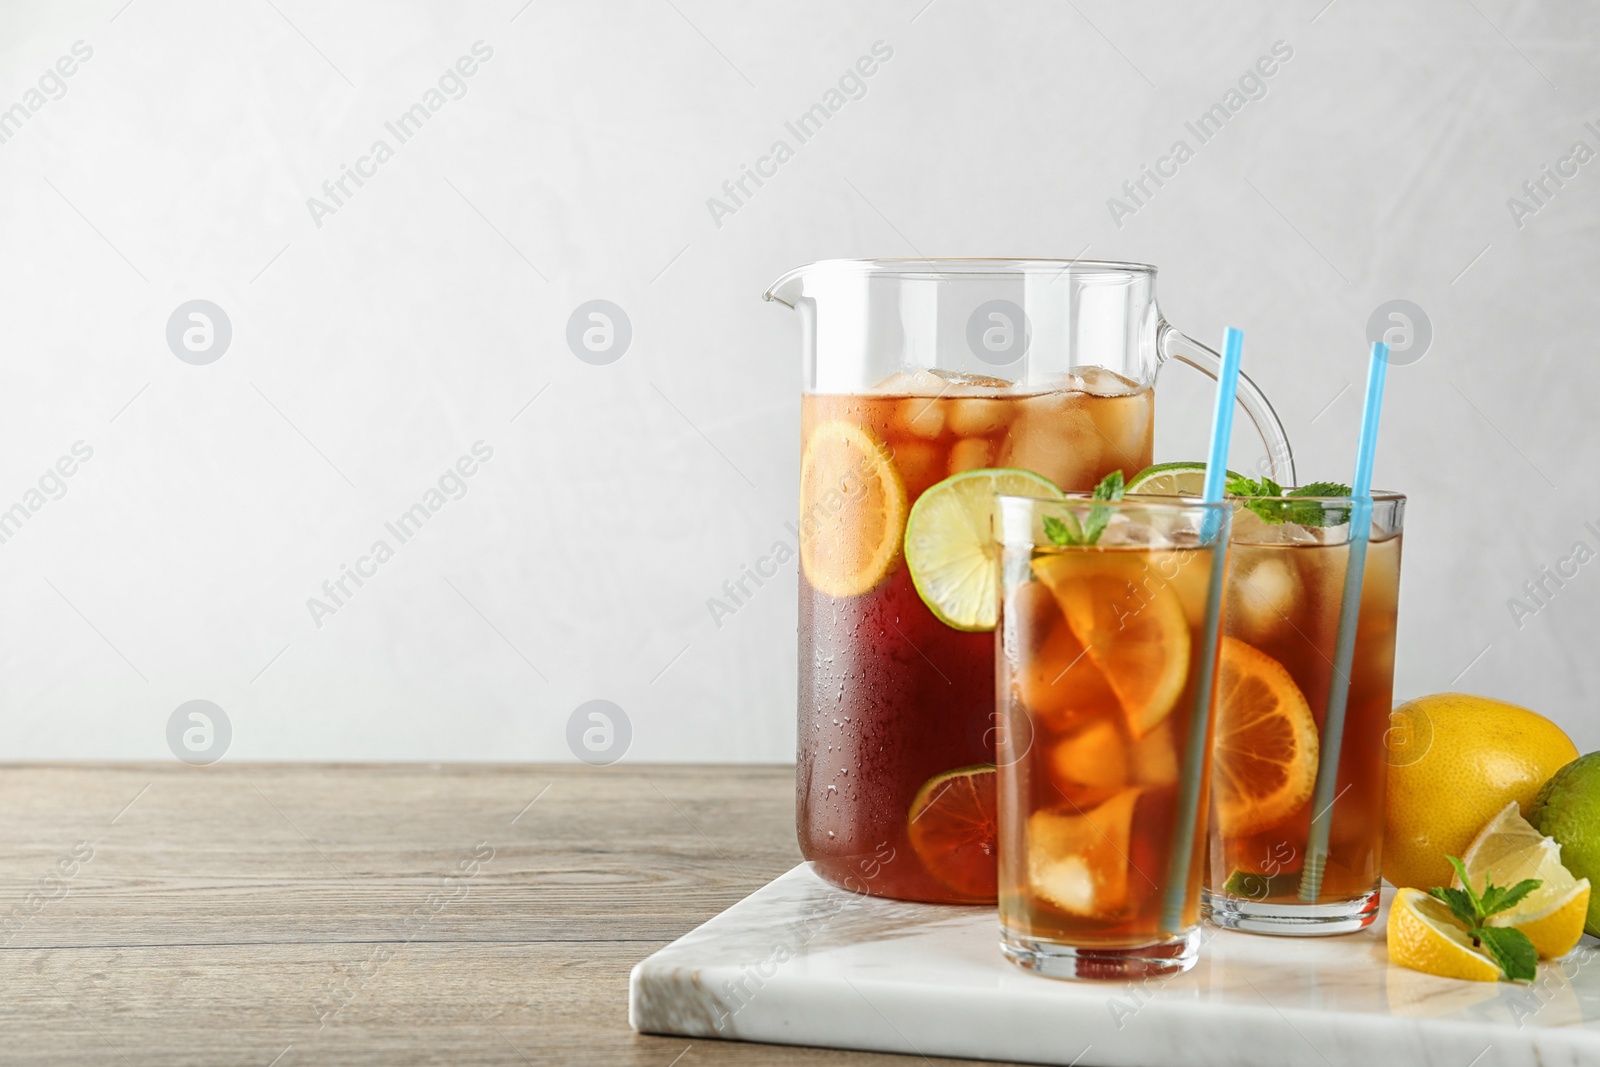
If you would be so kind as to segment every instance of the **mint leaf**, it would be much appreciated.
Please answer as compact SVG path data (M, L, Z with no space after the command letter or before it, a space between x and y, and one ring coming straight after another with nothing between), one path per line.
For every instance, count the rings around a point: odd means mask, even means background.
M1508 927L1478 927L1469 932L1499 965L1507 978L1513 980L1533 980L1537 973L1537 952L1523 931Z
M1264 477L1258 481L1239 475L1232 475L1225 480L1225 491L1228 495L1242 497L1277 496L1282 495L1282 488L1270 478Z
M1056 545L1066 547L1084 544L1083 531L1075 516L1068 514L1065 520L1052 516L1043 517L1042 523L1045 534Z
M1310 527L1324 527L1341 525L1349 521L1349 507L1329 506L1313 501L1296 502L1294 498L1311 497L1349 496L1349 486L1332 482L1315 482L1286 492L1272 479L1263 476L1259 481L1235 475L1226 482L1225 490L1229 496L1241 498L1246 507L1268 524L1279 525L1287 522Z
M1096 486L1092 492L1092 499L1104 501L1119 501L1123 498L1125 482L1121 469L1108 473ZM1084 544L1095 545L1109 523L1113 509L1102 507L1092 507L1083 526Z
M1314 482L1291 491L1287 495L1291 497L1347 497L1351 495L1351 488L1343 483L1325 482Z
M1446 903L1454 916L1468 928L1467 932L1496 962L1509 980L1531 980L1536 976L1537 953L1524 933L1514 928L1486 926L1486 921L1489 916L1513 907L1543 883L1536 879L1525 879L1510 887L1495 886L1486 872L1481 896L1473 889L1461 860L1453 856L1446 856L1464 887L1436 887L1429 890L1431 896Z
M1118 469L1110 472L1098 483L1092 492L1092 498L1098 500L1119 501L1124 497L1125 479L1122 471Z
M1430 895L1448 905L1453 915L1465 925L1470 928L1478 926L1480 921L1470 895L1464 890L1447 887L1436 887L1429 890Z
M1485 917L1508 910L1518 904L1530 893L1543 883L1539 879L1525 879L1515 885L1508 888L1497 887L1486 884L1485 892L1483 896L1483 907Z
M1285 521L1313 527L1328 527L1342 525L1349 521L1350 508L1346 506L1328 505L1309 501L1302 504L1284 504ZM1316 482L1290 491L1287 497L1348 497L1351 492L1350 487L1341 483L1325 482Z
M1109 523L1113 509L1097 505L1091 507L1086 518L1081 524L1076 516L1070 513L1061 518L1046 516L1041 520L1045 534L1056 546L1069 547L1095 545ZM1122 470L1112 470L1092 490L1091 499L1098 501L1119 501L1123 499L1125 482Z
M1474 913L1474 918L1468 925L1475 926L1480 925L1486 916L1483 907L1481 898L1473 888L1469 880L1461 860L1454 856L1446 856L1464 887L1460 892L1465 892L1471 901ZM1485 883L1487 889L1489 885L1487 877Z

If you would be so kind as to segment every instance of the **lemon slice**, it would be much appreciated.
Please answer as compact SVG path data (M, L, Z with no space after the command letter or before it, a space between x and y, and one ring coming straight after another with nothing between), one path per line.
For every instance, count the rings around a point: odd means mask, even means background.
M937 618L955 629L972 632L994 630L998 614L998 544L993 529L997 494L1060 499L1063 493L1048 479L1027 470L987 468L961 472L927 489L913 506L906 524L904 547L910 575L920 596Z
M1521 817L1518 804L1513 800L1480 831L1461 860L1475 891L1481 894L1487 881L1508 888L1527 878L1538 879L1541 884L1512 908L1489 917L1487 925L1516 927L1526 934L1542 958L1557 958L1572 950L1582 935L1590 894L1588 879L1575 879L1560 860L1560 847L1552 838L1544 836ZM1452 883L1460 888L1459 876Z
M1395 964L1426 973L1445 977L1487 982L1499 981L1501 969L1493 959L1473 946L1472 938L1455 919L1446 905L1418 889L1400 888L1391 903L1386 936L1389 957Z
M907 503L906 488L886 445L861 426L844 420L830 420L815 427L807 441L802 458L800 504L802 536L800 543L802 570L813 588L836 598L859 596L873 590L891 571L896 562Z
M1070 550L1039 557L1033 563L1034 573L1054 594L1070 630L1119 701L1134 738L1142 738L1168 716L1185 688L1191 656L1189 625L1182 604L1171 585L1154 582L1144 554Z
M1292 676L1277 660L1236 638L1224 637L1221 642L1213 770L1218 824L1225 835L1235 838L1258 833L1280 822L1308 801L1314 789L1319 757L1319 738L1312 710Z
M1128 481L1124 493L1131 494L1199 497L1203 490L1206 468L1206 463L1185 461L1158 464L1145 468ZM1226 475L1231 479L1238 476L1229 470Z

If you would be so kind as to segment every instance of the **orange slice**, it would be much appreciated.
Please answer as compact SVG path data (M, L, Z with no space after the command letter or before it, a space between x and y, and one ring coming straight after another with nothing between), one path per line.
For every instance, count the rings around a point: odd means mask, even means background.
M801 464L800 525L800 552L803 572L813 587L829 596L842 598L862 595L872 590L890 573L898 557L907 508L906 489L887 446L858 424L834 419L816 426L806 444Z
M1184 691L1190 660L1190 631L1182 604L1172 588L1146 565L1141 555L1066 550L1038 558L1032 563L1035 574L1055 595L1074 637L1085 649L1121 705L1134 738L1141 738L1167 717Z
M1217 722L1213 769L1218 817L1222 832L1231 837L1246 836L1272 826L1307 802L1313 791L1318 766L1319 739L1312 710L1288 671L1276 660L1243 641L1225 636L1221 642Z
M924 784L913 801L908 815L908 836L914 850L930 874L952 890L976 898L995 899L998 889L997 857L996 774L994 766L985 764L958 769L937 775Z

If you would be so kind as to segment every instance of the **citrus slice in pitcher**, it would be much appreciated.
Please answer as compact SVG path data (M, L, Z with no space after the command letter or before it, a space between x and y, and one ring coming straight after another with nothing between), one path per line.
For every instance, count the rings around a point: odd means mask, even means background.
M986 764L957 769L933 777L921 787L909 810L907 831L912 847L928 872L938 881L954 891L977 898L995 898L998 888L997 854L996 775L994 766Z
M1142 559L1121 556L1114 552L1068 551L1039 557L1032 562L1035 575L1052 591L1072 632L1116 696L1135 738L1141 738L1169 715L1184 690L1191 655L1189 626L1182 604L1172 588L1151 574Z
M807 440L801 463L800 521L800 552L803 574L814 588L836 598L859 596L872 590L890 573L897 558L907 505L906 488L886 445L861 426L844 420L831 420L818 425Z
M1207 465L1203 462L1183 461L1155 464L1135 474L1126 484L1125 493L1134 494L1199 497L1202 493ZM1227 477L1231 479L1239 477L1233 471L1227 471Z
M1277 660L1236 638L1224 637L1221 641L1213 770L1218 819L1223 833L1230 837L1247 836L1277 823L1309 800L1315 784L1319 749L1317 728L1309 704L1290 674Z
M921 598L940 621L962 631L987 631L995 628L998 608L998 547L993 530L997 494L1059 499L1063 495L1053 482L1031 471L1003 468L985 468L962 472L937 483L922 494L910 512L905 531L905 554L911 577Z

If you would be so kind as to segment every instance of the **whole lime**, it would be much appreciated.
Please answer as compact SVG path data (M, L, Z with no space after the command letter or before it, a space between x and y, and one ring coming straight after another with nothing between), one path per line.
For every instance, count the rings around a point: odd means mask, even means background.
M1576 878L1587 878L1595 885L1600 885L1600 752L1591 752L1567 764L1555 773L1536 796L1528 816L1530 823L1540 832L1555 839L1561 846L1561 861ZM1600 936L1600 894L1591 894L1585 930L1591 935Z

